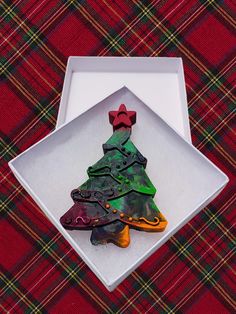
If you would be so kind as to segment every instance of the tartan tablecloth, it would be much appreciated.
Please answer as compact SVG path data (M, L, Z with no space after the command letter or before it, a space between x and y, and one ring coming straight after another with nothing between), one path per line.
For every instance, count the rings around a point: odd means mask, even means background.
M185 0L127 1L89 1L18 0L14 1L0 1L0 42L1 74L0 88L1 174L0 260L1 271L0 294L0 313L202 313L233 313L235 309L234 261L235 209L234 143L235 135L233 131L235 97L234 93L235 75L235 38L234 1L216 1L212 0L190 1ZM156 56L183 57L193 144L229 176L230 182L222 193L125 280L113 293L109 293L48 220L11 173L7 163L13 158L49 133L55 126L67 59L71 55L112 56Z

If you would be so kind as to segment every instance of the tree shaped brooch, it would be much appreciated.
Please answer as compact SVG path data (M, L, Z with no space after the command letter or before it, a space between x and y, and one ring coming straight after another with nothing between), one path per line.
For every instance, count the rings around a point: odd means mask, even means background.
M150 180L145 171L147 160L137 149L130 139L132 125L136 123L136 111L127 111L125 104L121 104L118 111L109 111L109 120L113 127L113 134L103 146L104 156L96 163L88 168L87 172L89 179L78 188L73 190L71 194L74 204L60 219L62 226L67 229L92 230L90 241L93 245L104 244L111 242L120 247L124 248L128 246L130 242L129 228L132 228L143 231L154 232L160 232L165 230L167 223L166 219L161 213L154 202L153 198L156 192L156 189Z

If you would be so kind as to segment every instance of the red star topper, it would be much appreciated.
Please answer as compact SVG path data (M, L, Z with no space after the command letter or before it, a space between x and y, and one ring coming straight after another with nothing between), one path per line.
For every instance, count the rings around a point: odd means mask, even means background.
M126 106L123 104L121 104L118 111L110 111L109 114L109 120L110 122L113 126L113 130L116 130L122 127L126 127L131 128L132 125L136 123L136 112L134 111L127 111Z

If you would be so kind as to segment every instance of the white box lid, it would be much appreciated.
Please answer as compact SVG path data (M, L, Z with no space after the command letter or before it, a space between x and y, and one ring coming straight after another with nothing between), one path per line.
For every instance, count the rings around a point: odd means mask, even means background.
M137 97L126 88L122 88L70 122L56 130L15 158L9 164L15 175L23 186L43 210L48 217L108 289L112 290L177 231L213 199L227 183L228 177L223 173L195 148L176 132ZM69 193L89 178L85 170L103 156L102 149L102 144L111 136L112 128L108 120L108 111L118 108L120 100L126 104L133 104L126 108L137 111L137 122L132 129L131 139L140 151L148 160L146 171L149 177L157 189L155 202L168 221L168 225L164 232L153 233L131 230L131 243L128 248L122 249L112 244L93 246L90 242L91 231L65 230L59 222L60 217L72 206L73 202Z

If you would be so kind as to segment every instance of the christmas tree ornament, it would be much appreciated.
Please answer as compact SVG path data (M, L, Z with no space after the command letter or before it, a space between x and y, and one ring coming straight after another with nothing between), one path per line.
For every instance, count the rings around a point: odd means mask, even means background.
M156 189L150 180L145 171L147 160L137 149L130 139L132 125L136 123L136 112L127 110L125 105L121 104L118 111L109 111L109 120L113 127L113 134L103 146L104 156L96 163L87 169L89 179L70 194L75 204L60 218L61 225L68 230L79 229L92 230L91 239L91 243L95 245L101 244L112 243L120 247L127 247L130 242L129 228L133 228L141 231L154 232L160 232L165 230L167 224L166 220L157 207L153 199L156 193Z

